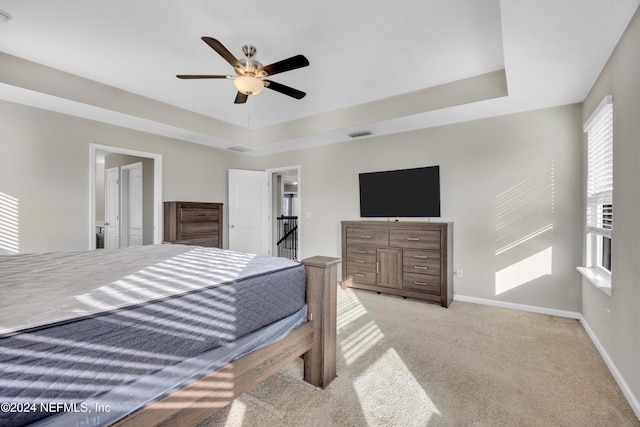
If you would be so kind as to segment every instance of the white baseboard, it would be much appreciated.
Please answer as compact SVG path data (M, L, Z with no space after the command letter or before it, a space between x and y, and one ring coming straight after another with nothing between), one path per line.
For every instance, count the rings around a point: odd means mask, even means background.
M637 418L640 420L640 403L628 385L612 360L597 338L595 334L582 315L581 315L579 320L599 352L620 388L629 403Z
M609 356L584 318L581 313L526 305L473 297L459 295L455 295L454 300L479 304L503 308L506 308L549 315L574 319L579 320L600 354L630 405L637 418L640 419L640 403L622 376L612 360Z
M576 312L561 310L532 306L501 301L466 296L455 294L454 300L479 304L503 308L506 308L536 313L579 320L583 316L578 312Z

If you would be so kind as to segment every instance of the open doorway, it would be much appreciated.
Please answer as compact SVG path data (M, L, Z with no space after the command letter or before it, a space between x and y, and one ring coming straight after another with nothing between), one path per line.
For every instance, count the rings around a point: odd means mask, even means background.
M266 170L247 170L229 169L229 180L228 207L229 211L228 232L230 250L266 255L285 257L298 260L302 259L300 242L302 237L298 213L301 209L301 174L300 165Z
M267 171L271 174L272 204L272 217L273 219L271 228L272 238L271 237L272 246L271 253L275 256L288 258L297 260L301 259L300 250L300 222L299 218L300 206L300 167L293 167Z
M145 244L159 244L162 240L162 156L158 154L90 143L90 192L89 249ZM112 197L104 197L110 193ZM109 241L105 240L109 235Z

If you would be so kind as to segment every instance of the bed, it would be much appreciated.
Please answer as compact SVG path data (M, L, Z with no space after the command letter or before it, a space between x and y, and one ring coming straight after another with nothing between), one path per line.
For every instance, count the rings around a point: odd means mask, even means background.
M335 377L336 279L338 258L312 257L300 263L282 258L263 257L218 249L178 245L155 245L113 250L0 256L0 425L94 426L195 425L299 356L304 356L304 380L323 388Z

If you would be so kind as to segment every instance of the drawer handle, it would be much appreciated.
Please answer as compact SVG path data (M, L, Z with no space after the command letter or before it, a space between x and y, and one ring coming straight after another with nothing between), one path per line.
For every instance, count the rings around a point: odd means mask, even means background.
M355 276L358 277L366 277L366 275L361 273L356 273Z
M204 216L207 214L205 213L196 213L196 216Z
M420 266L414 266L414 269L424 270L428 270L428 267Z
M416 285L426 286L427 284L426 282L414 281L413 284Z
M426 256L418 255L414 255L414 258L421 259L428 259L428 257Z
M360 238L369 239L373 238L372 237L371 235L361 235Z
M408 237L407 240L410 241L420 241L420 238L416 237Z
M364 264L367 262L364 260L359 260L358 259L354 260L355 263L359 263Z
M362 254L366 254L366 251L358 250L354 250L355 253Z
M196 230L200 231L209 229L206 227L197 227Z

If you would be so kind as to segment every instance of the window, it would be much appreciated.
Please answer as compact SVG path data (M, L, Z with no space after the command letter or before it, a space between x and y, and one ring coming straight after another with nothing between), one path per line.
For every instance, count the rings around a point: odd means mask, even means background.
M586 230L586 256L587 268L580 271L600 288L611 288L611 270L612 234L614 218L613 191L613 113L612 96L606 96L583 127L587 135ZM597 280L591 280L595 276Z
M597 257L597 264L611 273L611 237L602 236L598 246L600 250ZM612 221L613 204L604 204L603 207L603 211L604 223L607 224L607 220L611 225Z

